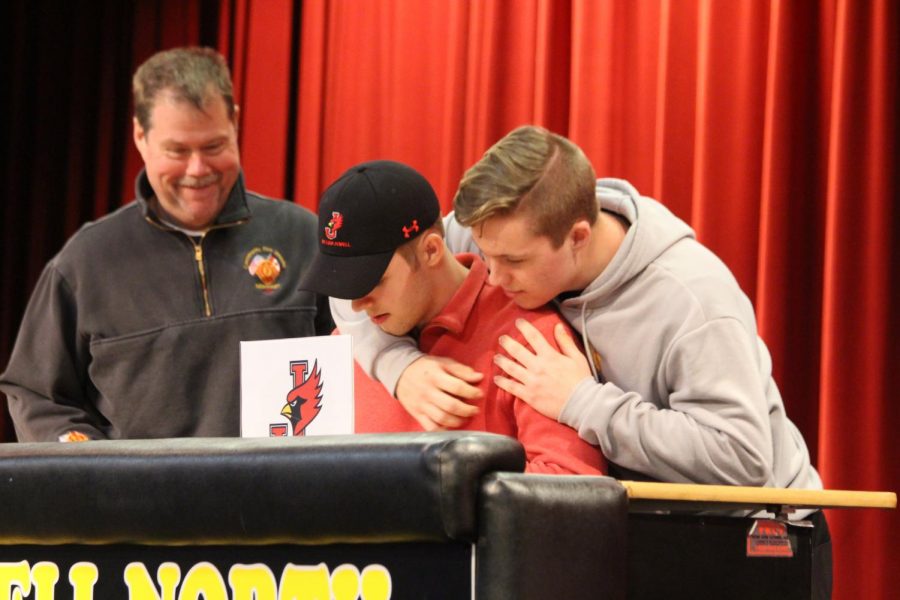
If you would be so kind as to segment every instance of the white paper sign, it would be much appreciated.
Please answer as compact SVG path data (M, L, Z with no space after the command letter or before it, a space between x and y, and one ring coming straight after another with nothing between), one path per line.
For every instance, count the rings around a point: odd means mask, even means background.
M350 335L324 336L241 342L241 437L271 437L307 435L349 434L354 432L353 363Z

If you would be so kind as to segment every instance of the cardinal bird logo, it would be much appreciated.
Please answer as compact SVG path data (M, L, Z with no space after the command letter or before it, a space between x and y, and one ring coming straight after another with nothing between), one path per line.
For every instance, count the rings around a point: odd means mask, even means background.
M340 212L334 211L332 213L332 217L328 224L324 229L324 232L327 239L334 240L337 235L337 231L343 226L343 216Z
M321 410L322 388L323 383L320 370L316 362L307 377L308 361L291 361L290 368L293 376L294 388L287 394L286 403L281 412L292 424L292 436L303 436L308 425L314 420Z

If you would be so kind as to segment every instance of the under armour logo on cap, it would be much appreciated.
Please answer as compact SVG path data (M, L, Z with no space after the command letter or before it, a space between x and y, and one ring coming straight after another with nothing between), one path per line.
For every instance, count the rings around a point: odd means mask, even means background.
M402 230L405 238L409 239L411 233L419 231L418 220L414 220L408 229L406 226L402 227Z

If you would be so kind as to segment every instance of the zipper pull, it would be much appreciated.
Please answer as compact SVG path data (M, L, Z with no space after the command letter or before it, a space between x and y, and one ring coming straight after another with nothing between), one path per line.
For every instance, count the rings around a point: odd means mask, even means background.
M209 294L207 278L203 262L202 244L203 238L202 236L199 241L194 242L195 259L197 264L197 268L200 276L204 307L204 315L209 318L212 314L209 298Z

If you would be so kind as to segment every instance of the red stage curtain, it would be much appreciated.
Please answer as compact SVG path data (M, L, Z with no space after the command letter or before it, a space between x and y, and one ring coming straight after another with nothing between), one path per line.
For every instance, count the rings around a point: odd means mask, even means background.
M891 260L900 223L896 169L898 92L897 3L889 0L798 2L783 0L679 0L465 1L371 0L364 2L309 0L299 5L288 0L257 2L238 0L220 23L220 47L236 61L243 114L242 148L250 186L315 208L321 190L353 162L389 157L409 163L430 177L447 211L460 175L491 144L519 123L540 123L577 141L590 156L599 175L629 178L643 193L657 197L694 226L700 238L728 263L757 308L761 333L770 348L789 414L801 429L828 488L898 490L900 471L888 437L900 427L893 397L900 381L900 329L888 301L900 299L900 263ZM893 512L862 510L830 513L835 542L835 598L886 597L900 585L895 557L900 551L900 518Z
M897 165L898 147L898 25L900 18L898 3L884 0L875 2L840 2L836 9L829 120L823 134L828 140L827 170L821 172L826 183L821 338L820 463L829 486L840 488L900 488L900 463L893 441L900 430L900 414L895 406L900 382L900 319L892 306L900 297L900 263L897 259L900 224ZM900 517L866 511L860 514L832 514L836 540L849 540L836 554L848 581L842 581L840 589L849 598L852 590L859 598L888 598L900 587Z
M24 306L42 267L79 225L129 201L140 161L131 142L130 77L134 67L157 49L190 43L217 44L232 64L241 117L241 146L249 186L268 195L291 198L313 209L323 188L349 165L365 159L392 158L410 163L430 177L447 211L460 176L495 140L520 123L540 123L577 141L591 157L599 176L624 177L683 217L730 266L754 302L789 414L802 430L829 489L898 490L900 467L889 441L900 425L893 397L900 381L900 326L890 304L900 298L897 197L898 3L892 0L727 0L304 0L157 0L150 2L98 1L87 12L49 0L13 0L0 7L10 35L0 36L4 85L0 91L0 171L6 184L0 229L0 366L5 365ZM900 587L900 518L895 511L831 511L835 545L835 598L882 598Z

